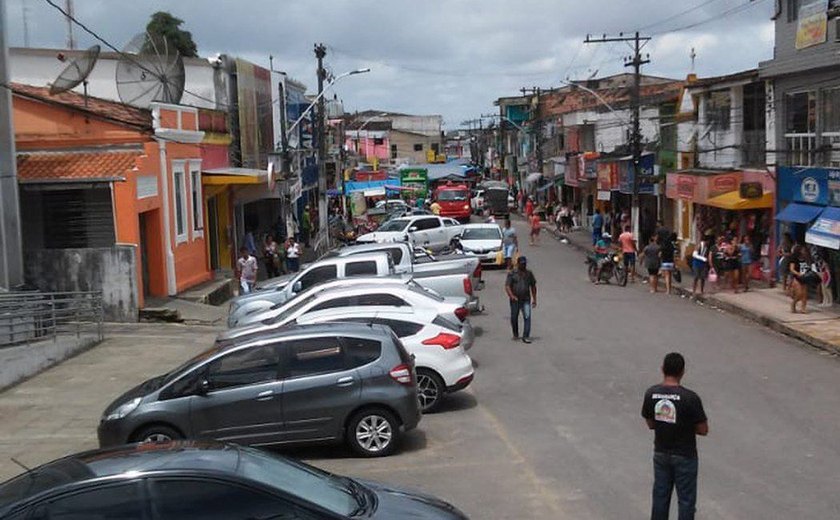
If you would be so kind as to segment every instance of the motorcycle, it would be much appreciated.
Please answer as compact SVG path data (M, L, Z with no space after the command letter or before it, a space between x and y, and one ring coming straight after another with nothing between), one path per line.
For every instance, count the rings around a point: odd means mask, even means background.
M628 273L623 261L623 256L621 253L611 252L607 258L608 261L604 263L600 273L600 281L606 283L610 283L611 278L615 278L616 282L622 287L626 286L628 279ZM594 254L590 253L587 257L588 275L591 282L596 282L597 263Z

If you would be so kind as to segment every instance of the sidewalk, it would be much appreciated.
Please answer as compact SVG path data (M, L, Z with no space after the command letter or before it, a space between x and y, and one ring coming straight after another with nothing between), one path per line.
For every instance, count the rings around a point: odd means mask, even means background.
M815 301L809 301L807 314L793 314L790 310L790 298L779 288L757 288L736 294L729 290L707 293L697 298L698 301L756 322L783 334L793 337L813 346L835 354L840 354L840 310L836 306L827 308L818 306ZM591 234L583 229L566 234L570 246L582 251L591 251ZM692 274L683 270L683 283L674 285L675 293L684 296L691 296ZM714 284L707 283L706 290L715 289ZM547 234L544 239L551 237Z

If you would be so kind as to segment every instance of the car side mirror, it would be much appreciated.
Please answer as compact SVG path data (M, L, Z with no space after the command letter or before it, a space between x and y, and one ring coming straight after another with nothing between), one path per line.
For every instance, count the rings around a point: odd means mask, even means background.
M302 283L299 281L298 281L294 283L292 288L292 292L297 293L299 293L302 289Z
M417 226L412 226L407 230L410 232L416 232L418 230Z
M204 396L208 394L210 390L210 382L206 379L203 378L198 381L196 389L196 395Z

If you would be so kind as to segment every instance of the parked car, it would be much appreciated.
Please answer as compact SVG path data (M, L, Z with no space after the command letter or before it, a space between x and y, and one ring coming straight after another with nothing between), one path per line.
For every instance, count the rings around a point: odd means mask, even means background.
M404 200L398 199L390 199L388 200L381 200L377 202L374 207L378 209L384 209L388 211L399 210L407 210L411 208Z
M470 201L471 210L475 214L481 214L484 209L484 189L480 189L476 190Z
M462 288L452 294L442 294L426 285L422 285L407 275L395 275L383 277L354 277L331 280L314 286L306 291L299 293L291 300L284 299L277 291L259 291L260 298L247 299L247 303L231 309L228 319L228 327L232 328L252 322L251 316L271 310L279 312L284 312L285 308L295 304L299 298L303 298L326 291L344 288L377 285L402 285L416 288L427 292L433 297L444 297L453 302L463 303L469 308L470 295L465 292L469 283L465 275L456 274L423 279L424 282L435 281L431 285L443 284L450 285L455 284L455 289Z
M279 303L287 301L304 291L314 286L331 280L359 276L385 276L394 274L394 266L390 256L380 252L373 252L368 254L351 257L337 257L325 258L308 265L300 272L275 278L263 283L260 290L238 296L231 301L229 309L229 326L242 315ZM272 301L269 305L264 304L266 300Z
M474 342L474 333L469 322L460 323L449 321L430 309L403 307L388 308L329 309L306 314L296 319L297 324L336 322L379 324L391 328L400 339L408 352L414 356L416 367L418 394L422 413L433 412L441 403L445 394L465 389L473 381L474 373L472 361L466 351Z
M478 258L481 263L495 263L497 253L502 249L502 234L501 230L497 224L470 224L465 226L461 234L457 239L458 246L463 252L467 256Z
M168 373L151 379L133 388L112 402L103 413L98 429L99 446L106 447L132 442L161 441L188 438L209 438L256 446L345 441L355 453L367 457L384 456L394 452L402 433L416 427L420 419L414 361L391 330L381 326L343 324L339 327L329 324L263 330L259 335L232 335L217 341L215 345Z
M0 517L8 520L73 519L226 520L263 519L341 519L360 518L379 519L412 518L434 520L457 520L468 518L453 506L438 499L385 485L331 474L309 465L273 453L237 445L212 442L183 441L157 444L139 444L79 453L50 462L0 484Z
M358 236L356 243L382 242L407 242L434 250L440 250L448 246L451 240L460 230L460 224L452 218L445 222L443 217L427 215L397 218L384 223L376 231Z
M466 298L444 298L415 285L401 284L386 284L377 282L366 285L356 285L348 287L338 287L325 291L314 291L278 308L272 308L262 312L245 316L239 319L237 327L224 332L222 336L233 337L251 333L263 327L275 328L291 322L303 314L329 308L376 307L430 307L436 310L446 318L452 321L462 322L467 318L468 310L465 306Z
M359 244L345 247L326 254L323 258L336 257L343 257L376 252L384 252L389 254L393 260L395 272L411 274L414 279L423 286L434 290L443 296L459 296L466 293L469 299L468 307L472 312L481 308L478 295L473 291L479 289L481 274L478 261L473 258L462 255L447 255L439 258L429 255L424 251L420 260L416 259L411 246L405 243L396 242ZM448 276L454 274L464 274L469 276L469 287L465 287L464 278Z

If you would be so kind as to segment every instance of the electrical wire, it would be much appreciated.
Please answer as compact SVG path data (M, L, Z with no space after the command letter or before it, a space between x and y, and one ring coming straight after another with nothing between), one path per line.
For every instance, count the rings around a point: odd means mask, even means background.
M647 25L638 28L637 31L641 32L656 26L661 25L668 22L700 9L706 6L721 0L706 0L700 4L683 11L677 13L673 15Z
M649 35L651 36L656 36L684 31L724 18L731 15L734 15L747 10L766 1L767 0L746 0L746 2L732 7L722 12L702 20L701 20L677 27L654 32Z

